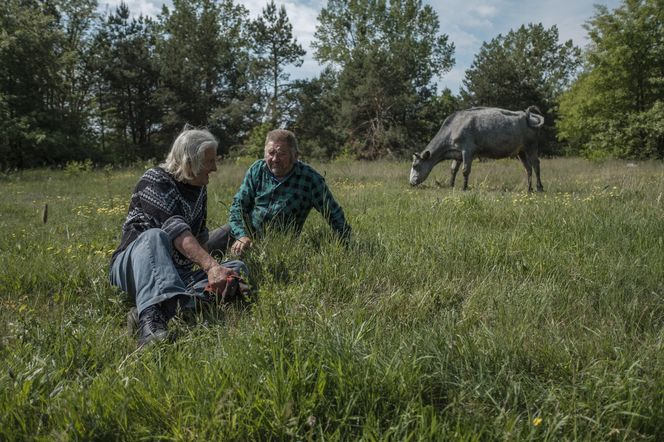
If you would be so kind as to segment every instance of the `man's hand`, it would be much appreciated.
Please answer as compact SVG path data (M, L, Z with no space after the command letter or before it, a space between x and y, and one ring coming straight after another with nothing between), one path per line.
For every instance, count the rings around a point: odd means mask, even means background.
M244 236L236 240L231 247L231 253L235 255L240 256L251 246L252 242L249 237Z
M206 273L208 277L208 284L213 291L220 292L224 290L226 283L226 278L230 275L239 276L236 272L220 265L200 244L196 238L192 235L190 231L185 231L174 240L174 247L192 261L200 266Z
M220 293L224 290L226 283L227 277L230 275L235 276L239 276L236 272L217 263L206 270L208 278L208 282L209 286L212 290Z

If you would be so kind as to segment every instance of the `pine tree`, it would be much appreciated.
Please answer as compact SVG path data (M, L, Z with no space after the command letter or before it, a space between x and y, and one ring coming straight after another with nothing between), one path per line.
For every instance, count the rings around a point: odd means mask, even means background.
M253 49L257 57L256 63L257 69L257 74L265 88L269 90L268 105L268 121L272 127L277 127L283 122L284 116L292 106L286 94L291 86L287 82L290 76L285 70L288 65L301 66L306 52L293 36L292 29L286 10L283 5L277 10L274 0L270 1L262 11L262 15L252 22L251 27L252 42Z

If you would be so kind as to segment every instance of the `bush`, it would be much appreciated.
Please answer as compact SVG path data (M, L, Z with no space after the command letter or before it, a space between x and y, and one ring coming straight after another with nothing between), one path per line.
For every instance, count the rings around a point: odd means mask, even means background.
M250 132L244 144L237 152L237 156L243 156L257 159L263 157L264 153L265 140L268 132L272 129L271 125L267 123L263 123L254 127Z
M639 160L648 159L664 159L664 102L658 100L652 108L645 112L626 114L624 118L606 122L604 130L598 131L593 135L583 150L584 156L591 158L601 158L608 157Z
M64 168L65 175L78 175L84 172L89 172L93 170L94 166L92 160L88 159L82 161L71 161L67 162Z

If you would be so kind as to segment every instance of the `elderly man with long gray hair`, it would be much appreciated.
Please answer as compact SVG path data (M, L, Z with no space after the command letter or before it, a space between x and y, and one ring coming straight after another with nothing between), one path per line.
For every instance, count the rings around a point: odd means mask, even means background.
M208 253L206 246L208 240L207 215L207 187L210 173L215 172L218 142L208 130L184 129L175 140L165 162L159 166L146 171L138 182L132 194L127 217L122 228L122 238L111 259L110 281L135 299L136 307L128 313L128 322L137 321L139 346L166 339L168 335L167 323L175 314L177 307L193 307L196 299L208 299L204 292L207 286L217 290L223 290L228 277L248 272L242 261L229 261L220 263Z

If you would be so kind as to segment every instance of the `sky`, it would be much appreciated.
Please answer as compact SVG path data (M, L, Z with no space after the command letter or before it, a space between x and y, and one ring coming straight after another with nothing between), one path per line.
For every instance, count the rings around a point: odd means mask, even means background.
M459 91L466 71L471 65L482 44L529 23L542 23L547 29L556 24L561 42L571 39L575 45L584 48L588 43L587 34L582 25L595 14L595 5L606 5L610 10L619 6L621 0L543 0L527 2L523 0L422 0L423 4L430 5L437 13L440 25L439 32L448 36L448 41L455 44L455 66L447 73L435 79L440 89L447 87L456 95ZM291 70L291 79L303 79L316 77L323 68L313 58L313 51L310 45L314 36L319 12L327 4L327 0L274 0L277 5L285 5L296 38L307 52L302 66ZM163 4L171 5L170 1L154 0L125 0L132 14L137 16L141 14L155 16L160 12ZM252 18L260 15L268 0L236 0L248 9ZM121 0L99 0L100 9L113 11Z

